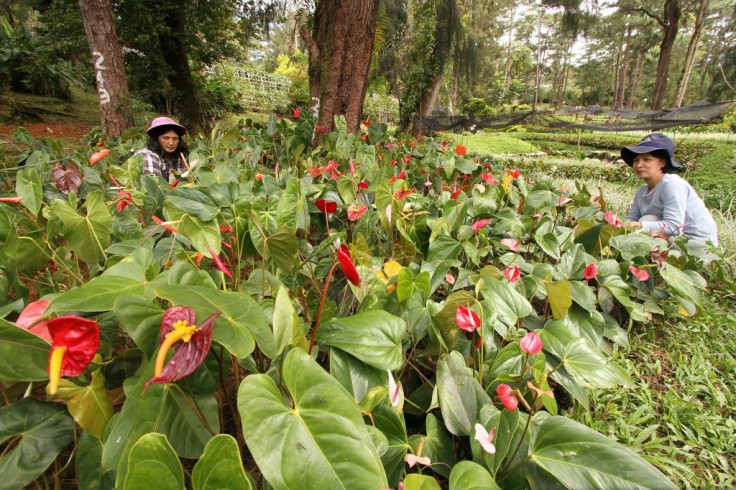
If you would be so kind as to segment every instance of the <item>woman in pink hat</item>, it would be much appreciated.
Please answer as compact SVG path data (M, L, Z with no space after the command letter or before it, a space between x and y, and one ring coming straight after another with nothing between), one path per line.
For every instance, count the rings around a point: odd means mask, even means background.
M182 138L186 133L186 128L169 117L156 117L146 131L149 137L145 148L135 154L142 156L144 173L162 177L168 181L173 179L172 171L177 172L185 171L188 167L185 157L188 153L188 147Z

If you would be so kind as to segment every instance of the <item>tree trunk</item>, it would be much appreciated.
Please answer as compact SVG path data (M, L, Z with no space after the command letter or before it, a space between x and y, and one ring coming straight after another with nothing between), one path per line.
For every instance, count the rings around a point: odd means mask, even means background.
M453 60L453 78L452 87L449 104L448 111L448 115L455 115L457 112L457 103L459 87L459 67L460 63L458 51L456 46L456 54Z
M515 23L514 25L516 5L514 2L511 7L510 21L510 25L508 30L509 40L507 48L507 59L504 78L504 84L506 92L508 92L510 87L511 78L512 58L512 45L513 41L514 31Z
M619 43L619 47L616 52L616 57L614 75L612 82L613 82L613 90L612 92L613 96L611 104L611 108L615 110L619 102L618 100L619 88L619 76L622 69L621 64L622 47Z
M619 86L619 92L617 98L618 104L617 108L625 107L625 92L627 71L631 44L631 26L629 25L627 29L626 41L623 54L623 58L620 70L618 88Z
M664 36L660 47L660 51L653 94L652 109L657 110L662 108L666 92L668 73L672 51L677 34L679 22L681 15L680 0L666 0L664 6L663 32Z
M308 69L312 107L319 125L330 130L334 128L334 116L345 115L348 132L356 132L360 129L364 99L367 88L377 20L379 0L318 0L316 6L313 31L306 39L310 55Z
M439 93L444 72L440 71L434 77L429 87L429 89L426 95L420 104L419 113L422 117L428 117L432 115Z
M675 100L675 107L681 107L689 81L694 62L696 48L699 41L706 10L708 6L709 0L701 0L696 16L693 33L688 46L683 68L676 91Z
M536 72L535 75L534 100L533 101L532 110L536 110L538 101L539 91L541 81L542 61L542 38L541 31L543 12L541 9L538 15L537 38Z
M629 95L628 100L626 104L627 107L632 108L634 107L634 98L638 87L645 58L643 53L637 53L636 59L634 64L634 68L631 76L630 83Z
M175 0L169 9L162 10L164 24L169 28L160 32L159 39L165 62L171 68L173 73L168 77L170 83L177 93L178 97L177 102L178 111L181 115L181 120L191 134L196 134L202 132L204 119L199 102L199 94L189 66L187 44L185 40L185 10L187 6L187 0Z
M94 64L95 77L100 108L101 126L104 134L110 136L119 136L129 127L133 125L132 115L127 113L127 99L129 92L122 53L116 34L111 2L107 0L78 0L82 15L85 32Z

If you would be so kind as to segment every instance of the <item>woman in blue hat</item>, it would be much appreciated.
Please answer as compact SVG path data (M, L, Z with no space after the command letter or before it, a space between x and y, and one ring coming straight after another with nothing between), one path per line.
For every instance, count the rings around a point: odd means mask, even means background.
M675 144L669 137L661 133L653 133L643 138L637 146L624 147L621 151L621 157L645 183L636 193L628 217L631 226L646 232L660 233L666 237L674 237L682 233L691 239L718 245L717 231L714 219L702 200L690 184L674 173L682 170L682 165L674 160Z
M145 148L135 154L142 156L144 173L162 177L168 181L173 178L172 171L181 172L188 168L185 157L188 153L188 147L182 138L186 133L186 128L169 117L156 117L146 131L149 137Z

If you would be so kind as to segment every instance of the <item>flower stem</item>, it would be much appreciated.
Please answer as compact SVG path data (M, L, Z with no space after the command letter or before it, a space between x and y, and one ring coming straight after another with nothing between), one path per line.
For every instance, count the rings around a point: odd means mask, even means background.
M324 287L320 302L319 307L315 321L315 324L310 341L310 344L308 352L310 356L315 342L323 308L328 290L330 281L338 262L335 262L329 272L326 278Z

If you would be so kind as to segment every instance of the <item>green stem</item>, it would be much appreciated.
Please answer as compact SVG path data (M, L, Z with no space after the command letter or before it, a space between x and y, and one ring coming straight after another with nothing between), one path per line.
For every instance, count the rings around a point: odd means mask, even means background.
M330 281L335 269L338 264L339 263L335 262L329 272L325 281L325 285L323 291L319 307L315 321L315 324L310 341L308 352L310 356L315 342L321 316L323 309L324 304L328 290Z

